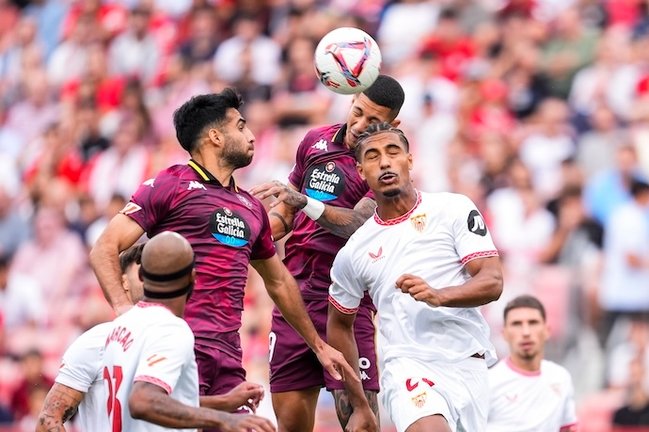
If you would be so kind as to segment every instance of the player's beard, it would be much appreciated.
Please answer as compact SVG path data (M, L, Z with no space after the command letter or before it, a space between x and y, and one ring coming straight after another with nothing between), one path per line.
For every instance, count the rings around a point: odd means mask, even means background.
M392 198L396 197L402 193L401 188L397 187L394 188L382 191L382 194L387 198Z
M231 146L223 153L223 158L227 164L231 166L235 169L242 168L247 166L251 163L252 159L252 155L248 155L247 153L239 151Z

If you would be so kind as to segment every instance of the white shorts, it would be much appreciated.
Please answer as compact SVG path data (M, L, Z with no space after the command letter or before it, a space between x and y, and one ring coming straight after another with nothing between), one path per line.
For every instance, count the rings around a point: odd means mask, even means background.
M416 359L404 358L396 358L385 363L381 377L381 398L398 432L404 432L412 424L421 418L437 414L444 416L453 432L464 431L478 432L486 430L489 401L487 366L485 360L478 358L470 358L457 362L432 361L424 362Z

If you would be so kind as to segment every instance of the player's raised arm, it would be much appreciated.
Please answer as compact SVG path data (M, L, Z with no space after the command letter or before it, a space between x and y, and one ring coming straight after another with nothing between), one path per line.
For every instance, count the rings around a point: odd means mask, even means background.
M60 383L55 383L49 391L46 397L37 421L36 432L57 432L66 431L64 424L75 414L79 405L84 397L84 393L73 389Z
M342 354L322 340L308 315L297 283L276 254L270 259L250 261L253 266L263 278L268 293L288 323L300 334L307 344L314 352L325 369L337 380L360 380L346 361Z
M273 181L253 187L251 191L258 199L263 200L273 195L277 200L270 204L270 209L269 213L274 239L278 240L292 230L294 216L299 211L303 211L307 216L332 233L343 238L348 238L373 214L376 204L371 198L363 197L353 209L346 208L329 205L300 193L292 184L284 184L278 181Z
M478 258L467 263L465 267L471 278L461 285L446 287L430 287L426 281L420 277L410 274L404 274L396 280L396 287L403 292L411 295L415 300L422 301L433 307L443 306L464 308L481 306L496 300L500 297L503 287L503 281L501 265L499 257Z
M121 280L121 271L119 263L119 253L131 246L141 237L144 231L134 220L121 213L114 216L100 236L90 252L90 263L99 282L105 297L118 315L131 308L132 303L124 291Z

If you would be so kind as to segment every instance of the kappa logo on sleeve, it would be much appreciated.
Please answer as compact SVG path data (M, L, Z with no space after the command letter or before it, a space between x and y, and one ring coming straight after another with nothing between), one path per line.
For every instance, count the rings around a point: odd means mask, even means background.
M485 236L487 234L487 230L486 225L482 216L477 210L472 210L469 214L467 221L467 225L469 230L473 233L481 236Z
M129 215L141 210L142 208L138 205L132 202L128 202L120 212L121 213L125 215Z

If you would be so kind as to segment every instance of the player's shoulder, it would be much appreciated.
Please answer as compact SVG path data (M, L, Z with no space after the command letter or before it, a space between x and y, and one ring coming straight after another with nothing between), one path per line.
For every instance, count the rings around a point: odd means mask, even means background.
M102 323L96 325L83 333L76 338L66 351L66 355L76 350L94 349L103 347L107 337L113 327L113 323L111 321Z
M569 372L566 368L559 364L547 359L543 359L541 363L541 368L542 374L548 376L565 380L571 380L571 376Z
M341 124L333 124L329 125L325 125L316 127L311 129L307 131L302 141L301 145L304 147L311 147L321 141L323 142L323 149L326 143L333 141L337 138L336 134L337 135L341 129L343 125Z

